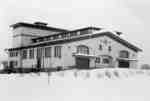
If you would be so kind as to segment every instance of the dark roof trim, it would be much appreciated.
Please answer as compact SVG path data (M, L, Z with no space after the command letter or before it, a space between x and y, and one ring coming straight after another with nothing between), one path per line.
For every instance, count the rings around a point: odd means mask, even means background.
M13 37L21 36L32 37L41 37L37 35L33 35L25 34L22 33L20 34L13 35Z
M82 28L70 31L59 33L45 36L35 38L31 39L34 40L43 38L47 38L47 37L59 35L64 34L76 32L80 31L89 30L89 29L94 30L101 30L103 28L93 27L85 27L83 28Z
M40 29L45 30L51 30L61 32L69 31L65 29L58 28L47 26L45 24L45 26L37 24L33 24L22 22L18 22L20 23L17 23L9 26L11 27L15 28L13 29L20 27L20 26L29 27Z
M49 45L62 44L70 42L78 41L88 39L94 38L102 36L107 36L113 39L129 48L136 52L141 51L143 50L133 45L126 41L115 35L110 32L102 32L104 33L100 33L83 36L75 38L69 39L58 40L49 42L41 43L33 45L25 46L24 47L12 48L8 49L8 51L18 50L23 49L30 48L39 47L43 47Z

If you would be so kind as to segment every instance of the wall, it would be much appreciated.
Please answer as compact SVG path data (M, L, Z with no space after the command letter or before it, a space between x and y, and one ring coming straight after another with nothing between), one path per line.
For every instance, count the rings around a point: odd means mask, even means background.
M24 27L19 27L13 30L13 43L12 41L13 45L11 45L15 48L16 47L23 46L31 44L31 39L34 38L41 36L46 36L52 34L59 33L55 31L43 30L34 28ZM26 35L21 35L21 34L25 34ZM31 35L33 36L28 36Z
M119 66L118 65L116 58L119 56L119 52L122 50L126 50L129 51L130 55L129 59L137 59L137 53L121 44L106 36L102 36L104 37L99 37L85 40L72 42L63 44L58 44L58 46L61 45L62 47L62 57L60 58L55 58L54 55L54 46L57 46L55 45L51 46L52 48L52 57L50 58L44 58L44 60L42 60L42 66L50 68L54 68L58 66L62 66L66 68L66 67L70 66L74 66L75 64L75 58L76 57L72 56L72 53L76 52L76 49L78 45L85 45L89 47L90 53L90 54L95 56L104 55L109 55L113 57L113 66L115 67ZM31 60L32 59L29 59L23 60L23 67L31 67L36 64L36 55L35 56L35 58ZM131 68L136 68L137 63L138 62L132 61L130 65ZM90 67L95 67L95 61L94 59L90 59ZM112 47L112 51L110 53L108 50L108 46L110 46ZM103 46L103 50L99 50L99 45L102 44ZM108 44L103 43L104 40L107 40L108 42ZM100 65L103 67L109 65ZM36 54L36 47L35 49L35 54Z

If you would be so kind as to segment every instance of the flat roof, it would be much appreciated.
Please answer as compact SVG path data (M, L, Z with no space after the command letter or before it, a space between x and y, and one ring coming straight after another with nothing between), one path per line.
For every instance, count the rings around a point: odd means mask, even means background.
M34 24L22 22L18 22L18 23L10 25L10 28L11 26L14 30L15 29L22 26L27 27L35 28L45 30L51 30L59 32L63 32L70 31L65 29L53 27L49 26L48 27L46 23L44 26L44 22L42 26L42 21L40 25L39 22L35 22Z

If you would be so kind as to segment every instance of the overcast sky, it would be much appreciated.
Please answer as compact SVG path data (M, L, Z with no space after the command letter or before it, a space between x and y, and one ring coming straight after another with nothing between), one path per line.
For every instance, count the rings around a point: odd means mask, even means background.
M150 47L149 42L150 44L149 35L150 31L149 30L150 22L149 17L150 19L149 9L150 11L150 1L148 0L1 0L0 5L0 35L1 33L0 42L0 57L4 57L4 51L2 51L6 48L11 47L12 34L10 28L9 30L9 25L14 24L14 23L23 21L32 23L35 21L41 21L48 22L50 26L58 27L68 29L75 29L81 27L90 26L94 26L106 28L110 28L116 30L122 31L124 34L121 36L126 39L130 42L134 44L143 49L143 50L142 54L141 52L139 58L142 63L149 63L150 56L149 51L150 51Z

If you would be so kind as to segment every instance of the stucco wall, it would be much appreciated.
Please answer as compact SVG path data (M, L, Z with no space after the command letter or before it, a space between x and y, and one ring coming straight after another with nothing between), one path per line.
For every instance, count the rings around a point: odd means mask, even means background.
M90 54L95 56L104 55L109 55L113 57L113 63L114 67L118 67L118 64L116 59L119 55L119 52L122 50L127 50L130 54L129 58L132 59L137 59L137 53L121 44L106 36L102 36L104 37L99 37L85 40L72 42L71 43L59 44L57 45L60 46L61 44L62 48L62 57L60 58L55 58L54 55L54 44L52 47L52 57L50 58L44 58L44 60L42 60L42 66L52 68L54 68L58 66L68 67L69 66L74 66L75 64L75 58L76 57L72 56L72 53L76 52L77 46L80 45L85 45L89 47L90 53ZM36 47L35 49L35 58L31 60L32 59L27 59L23 60L23 67L31 67L36 64ZM94 59L90 59L90 67L95 67L95 61ZM135 62L131 62L130 65L131 68L136 68L137 64L137 62L133 61ZM108 50L108 46L110 46L112 47L112 51L110 53ZM103 46L103 50L99 50L99 45L102 44ZM104 44L103 41L106 40L108 41L108 44ZM103 64L102 66L108 66ZM98 65L97 63L96 65ZM28 50L29 52L29 49Z
M14 48L19 46L23 46L31 44L31 39L37 37L42 36L46 36L52 34L59 33L55 31L43 30L34 28L24 27L20 27L13 30L13 43L12 41L13 44L12 45ZM33 36L25 36L20 34L31 35Z

